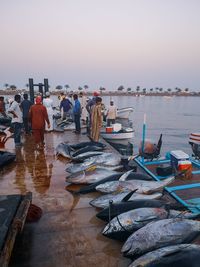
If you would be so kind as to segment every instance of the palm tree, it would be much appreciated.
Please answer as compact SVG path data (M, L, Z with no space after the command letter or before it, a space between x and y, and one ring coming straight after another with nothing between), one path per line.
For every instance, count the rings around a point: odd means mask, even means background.
M29 84L28 83L24 85L27 87L27 91L29 88Z
M131 87L127 88L127 92L131 92L131 88L129 88Z
M80 91L82 91L83 88L79 86L78 89Z
M63 86L61 85L57 85L56 88L58 90L62 90L63 88Z
M7 90L9 86L9 84L7 83L5 83L4 86Z
M141 91L140 90L140 86L137 86L136 89L137 92Z
M185 88L185 92L189 92L189 88Z
M16 90L17 88L18 87L14 85L10 85L10 89L12 90Z
M154 89L152 88L150 88L150 92L153 92Z
M119 86L117 90L119 91L123 91L124 90L124 86L120 85L122 86Z
M66 90L70 88L70 87L67 83L64 87L66 88Z
M87 85L85 85L83 86L86 91L89 87L88 85Z
M143 93L146 94L146 88L143 88Z

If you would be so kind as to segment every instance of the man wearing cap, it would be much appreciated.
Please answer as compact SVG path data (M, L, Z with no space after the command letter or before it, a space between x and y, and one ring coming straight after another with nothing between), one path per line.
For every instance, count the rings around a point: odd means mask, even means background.
M37 150L38 149L43 149L44 145L44 140L45 122L46 122L48 126L48 128L50 128L50 124L48 116L46 107L42 104L42 100L41 96L37 96L35 102L36 100L36 104L32 105L29 112L29 120L31 121L32 129L33 136L35 140Z

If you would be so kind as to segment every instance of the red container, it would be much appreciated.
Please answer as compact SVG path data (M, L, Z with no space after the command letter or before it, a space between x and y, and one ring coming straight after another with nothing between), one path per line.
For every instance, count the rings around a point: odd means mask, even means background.
M112 133L113 131L113 127L106 127L106 133Z
M178 171L188 170L192 170L192 163L188 160L184 160L186 161L179 161L178 164Z

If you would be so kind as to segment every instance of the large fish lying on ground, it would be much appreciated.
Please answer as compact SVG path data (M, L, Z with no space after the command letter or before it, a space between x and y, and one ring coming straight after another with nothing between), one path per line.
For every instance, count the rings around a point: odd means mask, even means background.
M105 148L106 146L105 144L98 142L94 142L90 141L92 142L83 142L76 144L69 145L72 147L70 148L76 149L74 150L80 149L87 146L97 146Z
M72 183L75 184L91 184L95 182L99 181L109 176L117 173L118 172L114 171L103 169L99 167L94 167L96 168L87 169L89 170L81 172L73 174L72 174L66 178L66 182Z
M78 150L77 150L71 155L74 157L75 157L83 153L85 153L91 151L101 151L105 148L104 147L98 146L93 145L95 146L87 146Z
M193 219L200 216L190 212L183 212L175 210L167 210L163 208L153 208L147 207L145 208L141 208L132 210L121 214L111 220L102 231L102 234L108 237L120 240L126 240L132 233L141 228L150 222L169 218L176 218Z
M200 234L200 222L192 220L176 218L177 219L165 219L150 223L138 230L129 237L123 246L121 251L127 256L132 257L136 257L145 253L162 247L184 243L190 242L196 237Z
M64 143L60 143L56 148L56 154L59 155L60 155L66 158L71 159L71 152L72 150L68 144Z
M111 193L119 191L124 192L122 191L129 190L136 190L137 188L137 193L141 193L148 194L158 191L162 189L176 179L175 178L174 176L168 178L163 181L144 181L140 180L122 181L117 181L107 182L103 184L98 185L96 188L96 190L104 193Z
M129 267L199 267L200 265L200 246L195 244L181 244L179 245L169 246L158 249L148 253L140 257L130 264Z
M67 166L69 167L66 168L66 172L71 173L75 173L83 171L90 167L90 166L94 166L95 164L95 159L91 157L91 158L88 159L81 163L75 163L75 164L73 163Z
M90 201L90 205L94 206L92 207L103 208L107 208L109 205L110 201L112 201L112 203L118 203L122 201L132 200L136 200L140 199L141 200L159 199L162 195L161 193L156 193L149 195L140 194L133 192L128 191L130 192L125 192L114 194L106 194L98 197Z
M112 219L117 216L127 211L144 207L155 207L159 208L161 207L165 207L168 209L180 209L181 211L185 207L178 203L172 203L166 202L162 200L157 200L153 199L151 200L138 200L126 201L122 201L118 203L114 203L109 207L111 208L106 208L102 210L98 213L97 212L96 217L100 219L108 222L110 217L110 219Z
M76 156L77 157L72 157L72 160L76 162L82 162L86 159L94 156L102 155L104 153L101 151L89 151L84 153L83 153Z
M102 153L99 155L93 156L85 159L81 164L77 163L70 166L66 169L67 172L74 173L78 171L81 171L82 166L86 165L89 166L90 164L92 165L96 164L94 165L112 166L120 165L121 159L121 158L118 154L112 153Z
M103 183L110 181L115 181L119 179L123 174L124 173L119 173L112 175L105 178L99 181L87 186L80 188L80 190L76 191L76 193L80 193L84 194L97 191L96 190L96 186ZM145 178L149 179L149 176L145 175L140 175L142 174L135 173L131 171L127 177L126 178L127 180L138 179ZM122 167L121 165L117 165L117 167ZM102 168L102 166L98 166ZM103 167L103 168L107 168L105 167L107 166Z
M98 155L92 158L95 158L95 163L97 164L101 164L105 165L114 166L120 164L121 160L121 159L120 155L119 155L115 153L111 153L107 152L108 153L104 153L100 155Z

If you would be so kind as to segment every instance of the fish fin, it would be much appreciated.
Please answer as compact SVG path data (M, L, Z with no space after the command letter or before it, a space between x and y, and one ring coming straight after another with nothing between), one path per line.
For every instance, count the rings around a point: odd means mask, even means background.
M158 218L156 217L158 216L152 216L154 215L147 217L143 216L145 217L138 220L134 220L137 222L143 222L150 221Z
M123 174L122 175L119 179L119 181L125 181L131 172L133 172L133 170L130 170L128 171Z
M86 171L92 171L96 170L97 166L98 165L93 165L89 166L89 167L84 170Z
M128 192L126 196L121 200L121 202L125 202L129 200L133 194L137 191L137 190L137 189L130 192Z
M177 248L176 250L169 252L162 256L162 258L166 258L170 256L176 255L183 252L183 248ZM187 244L189 245L185 246L185 248L189 247L193 244Z

